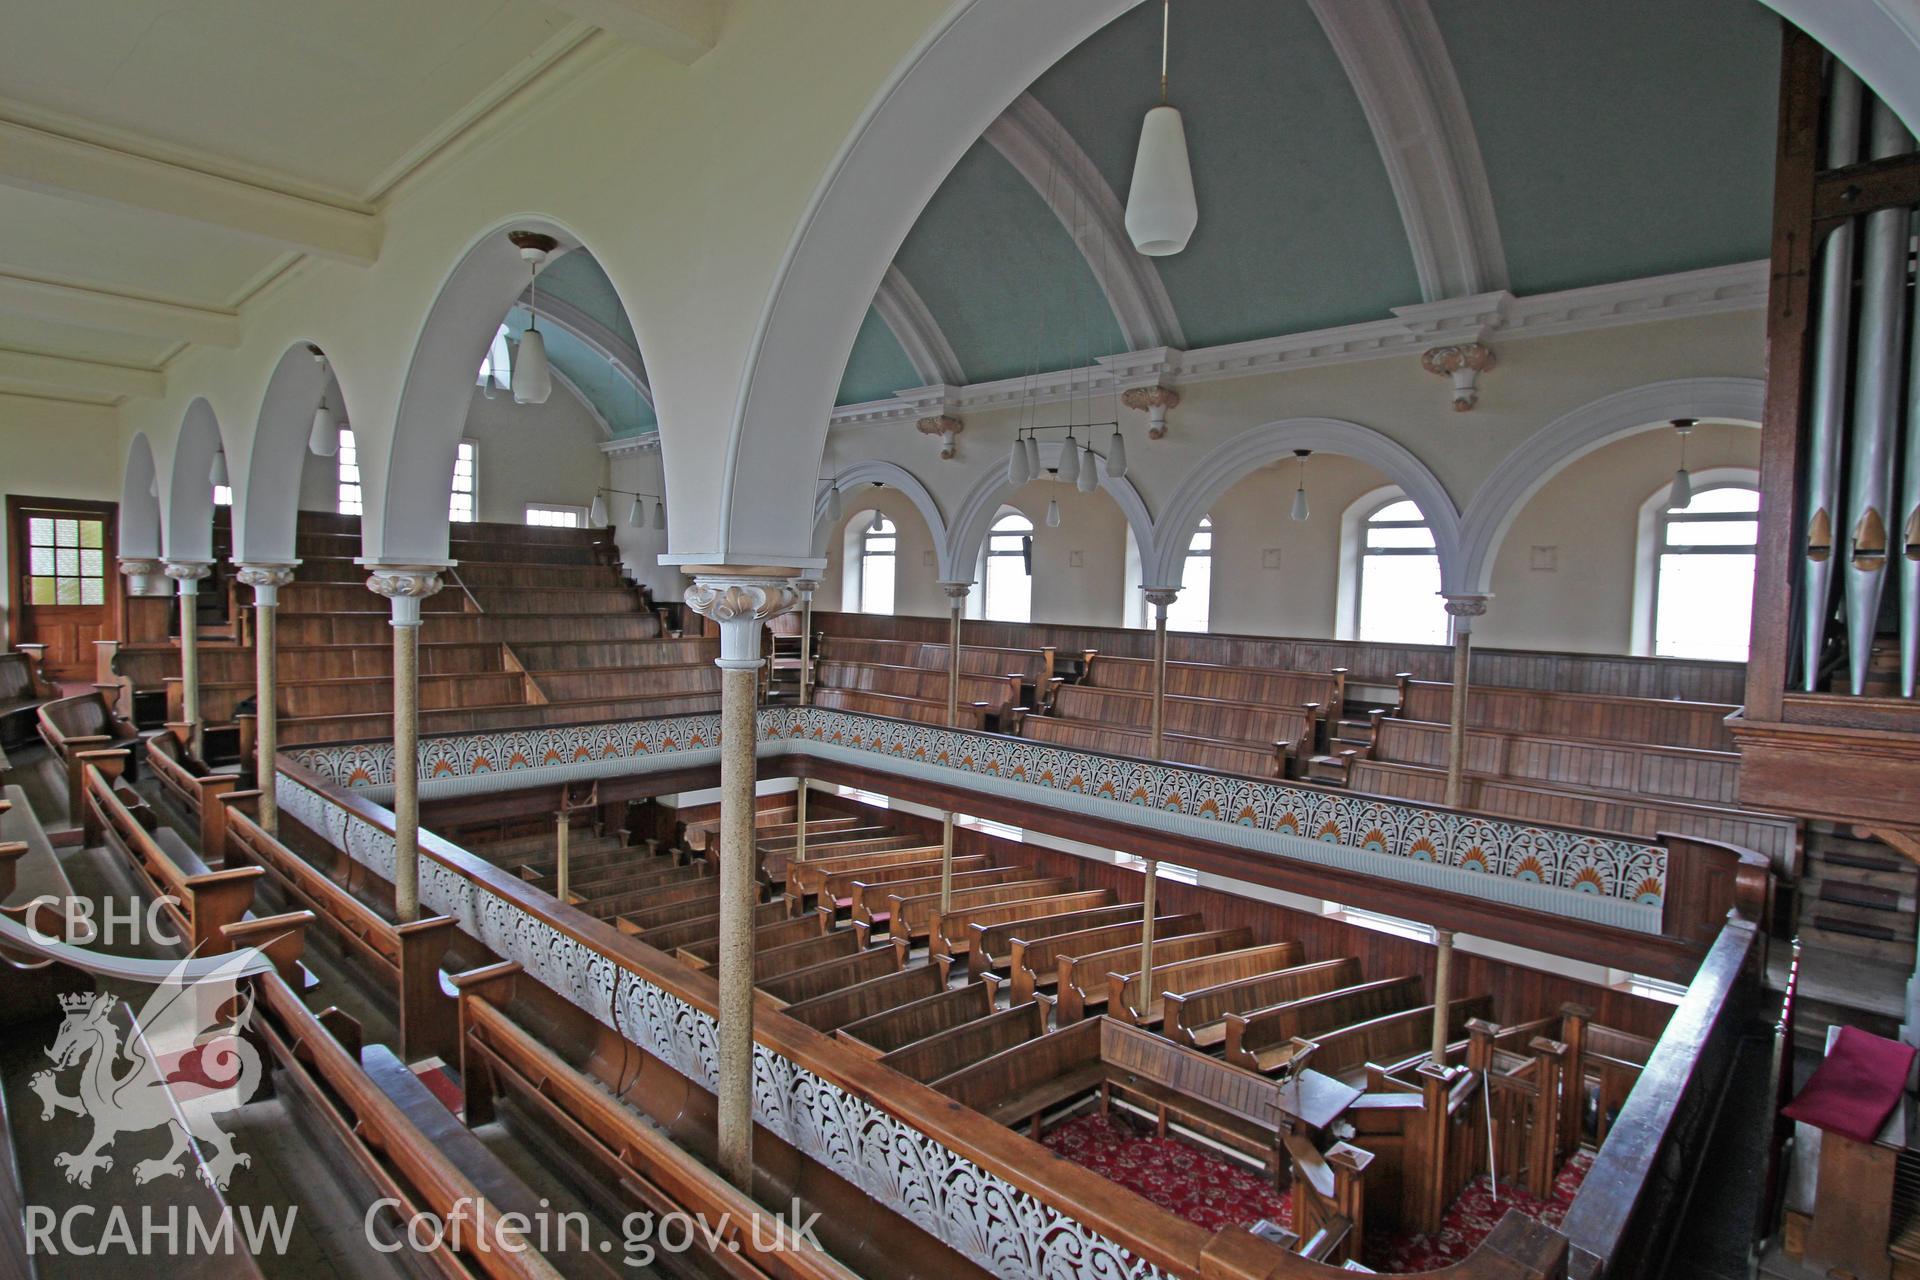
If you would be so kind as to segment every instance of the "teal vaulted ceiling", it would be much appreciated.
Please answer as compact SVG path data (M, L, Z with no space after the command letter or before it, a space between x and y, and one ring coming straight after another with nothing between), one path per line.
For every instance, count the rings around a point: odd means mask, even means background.
M1404 211L1362 98L1398 88L1358 85L1336 46L1335 21L1344 16L1370 45L1380 16L1396 20L1443 75L1436 101L1450 103L1491 202L1490 241L1503 256L1479 287L1534 294L1756 260L1767 254L1780 21L1757 0L1178 0L1173 4L1169 99L1184 112L1201 218L1184 253L1150 261L1187 349L1389 318L1392 308L1427 302ZM924 307L924 319L971 383L1075 365L1128 347L1097 282L1113 265L1092 269L1061 223L1075 211L1043 191L1056 165L1016 169L988 133L948 175L893 261ZM1161 5L1134 7L1072 51L1030 87L1028 125L1038 118L1047 151L1083 156L1117 205L1125 201L1142 114L1156 102ZM894 309L864 323L840 388L840 404L868 401L937 380L889 326Z
M644 360L638 358L638 344L630 321L610 280L588 250L578 249L555 258L538 276L538 296L542 312L540 327L546 337L550 366L565 377L607 424L615 439L656 431L659 424L649 399L601 353L600 343L616 343L633 356L641 381L645 380ZM513 307L504 319L516 348L530 317L526 304ZM550 310L550 301L561 305Z

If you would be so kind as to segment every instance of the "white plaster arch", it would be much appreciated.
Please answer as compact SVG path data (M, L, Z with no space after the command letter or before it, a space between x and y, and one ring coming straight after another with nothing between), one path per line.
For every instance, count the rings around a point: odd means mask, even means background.
M157 558L162 552L162 523L156 481L157 472L150 442L144 432L136 432L130 443L127 460L123 469L122 492L117 529L117 555L124 559Z
M1637 514L1631 627L1628 652L1636 656L1654 656L1655 608L1658 592L1660 518L1668 509L1671 484L1661 484L1642 501ZM1734 487L1758 491L1760 487L1760 473L1752 467L1722 466L1692 471L1693 493L1700 494L1712 489Z
M291 563L296 559L295 544L301 482L315 411L333 381L329 369L313 356L312 344L302 341L287 346L269 378L256 421L245 485L236 486L233 514L234 527L232 557L235 563ZM345 418L344 404L333 404L334 408Z
M827 504L831 488L839 486L847 510L859 510L860 496L855 490L860 486L878 484L898 490L908 498L926 523L936 553L939 581L948 579L947 525L937 502L924 484L910 472L895 463L869 459L851 463L838 472L830 483L822 483L817 489L814 506L814 524L811 548L813 559L824 560L827 556L834 523L826 518Z
M942 555L942 581L967 581L976 579L981 548L998 512L1021 489L1009 483L1005 458L999 455L976 479L958 509ZM1101 468L1099 487L1115 501L1141 547L1154 547L1155 524L1140 494L1129 479L1113 480ZM1065 446L1059 440L1040 444L1043 472L1057 468Z
M1461 528L1462 557L1457 573L1446 573L1447 560L1442 561L1447 591L1481 594L1489 590L1496 553L1511 524L1539 488L1572 462L1615 440L1683 417L1758 425L1764 406L1764 382L1758 378L1704 377L1660 381L1608 394L1559 416L1508 455L1482 483L1469 504Z
M173 453L171 470L163 506L164 552L169 560L212 562L213 487L210 478L214 454L223 448L222 432L211 404L203 397L196 397L187 407ZM237 503L240 485L235 485ZM236 483L243 477L232 475Z
M925 385L965 385L967 378L957 355L924 301L897 265L889 265L873 301L874 308L892 333Z
M1459 559L1461 524L1454 502L1433 472L1412 451L1376 430L1344 419L1297 418L1277 421L1246 431L1218 445L1187 473L1166 503L1160 521L1161 537L1152 546L1145 565L1149 582L1178 583L1186 546L1203 516L1232 485L1258 468L1288 457L1302 448L1354 458L1376 468L1420 507L1432 530L1443 573Z
M694 563L783 564L810 543L806 490L789 483L794 474L816 474L842 369L885 270L920 212L961 155L1044 70L1138 0L957 0L879 88L816 189L785 253L746 352L715 502L669 560ZM1920 0L1765 0L1772 8L1801 25L1851 66L1914 127L1920 127Z
M363 527L363 552L386 564L447 564L450 532L446 494L473 395L475 376L503 317L527 287L528 267L506 235L511 230L540 231L560 242L548 262L581 245L580 238L547 216L529 214L500 220L475 239L449 269L418 333L400 395L390 449L383 459L371 450L360 458L368 512L380 511L379 528Z

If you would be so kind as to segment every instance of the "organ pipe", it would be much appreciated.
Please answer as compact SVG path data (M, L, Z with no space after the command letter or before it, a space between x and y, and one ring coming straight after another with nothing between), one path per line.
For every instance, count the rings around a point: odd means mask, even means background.
M1905 300L1910 210L1893 206L1866 215L1851 429L1848 452L1847 518L1849 522L1846 604L1851 691L1858 696L1865 690L1889 559L1889 538L1902 532L1888 527L1893 501L1906 316ZM1876 100L1871 113L1869 153L1874 160L1911 152L1912 140L1890 108Z
M1805 553L1802 569L1803 601L1803 680L1806 691L1817 691L1831 599L1834 534L1841 527L1837 507L1841 485L1841 464L1847 392L1856 223L1850 220L1832 231L1822 250L1816 316L1809 426ZM1861 81L1852 73L1836 64L1829 99L1823 162L1828 169L1850 164L1858 160L1862 93Z
M1904 518L1900 521L1897 546L1901 581L1901 604L1899 616L1901 651L1901 696L1914 698L1920 673L1920 283L1916 284L1912 299L1913 311L1909 326L1908 377L1905 421L1906 439L1902 493Z

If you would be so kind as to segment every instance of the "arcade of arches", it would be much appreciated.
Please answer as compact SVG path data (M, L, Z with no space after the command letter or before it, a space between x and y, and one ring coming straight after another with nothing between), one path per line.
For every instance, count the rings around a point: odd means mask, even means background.
M1920 0L523 0L308 7L44 6L9 16L0 59L0 611L0 1136L0 1247L12 1276L83 1274L116 1251L164 1274L1187 1277L1197 1280L1443 1270L1471 1280L1920 1274L1908 1084L1920 1030L1920 269ZM96 1241L107 1205L145 1214L285 1214L284 1234ZM192 1020L161 995L202 984Z

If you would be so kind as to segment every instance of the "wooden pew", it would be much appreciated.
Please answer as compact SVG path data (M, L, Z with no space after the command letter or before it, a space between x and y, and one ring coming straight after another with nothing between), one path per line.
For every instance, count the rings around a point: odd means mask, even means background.
M850 1043L856 1050L876 1057L934 1035L985 1017L994 1012L992 994L983 984L969 983L847 1023L836 1031L837 1037Z
M1059 957L1116 951L1130 945L1137 955L1143 930L1139 918L1121 923L1103 925L1056 935L1016 938L1009 946L1007 983L1012 1003L1023 1003L1039 990L1052 990L1057 982ZM1205 922L1199 913L1184 913L1155 917L1156 939L1168 939L1200 932ZM982 978L993 986L997 976L987 972Z
M841 911L852 909L855 883L871 886L939 876L941 865L940 859L907 862L831 873L819 878L819 888L814 892L815 911L829 928L837 920ZM996 869L988 855L965 855L952 858L952 871L955 876ZM791 895L788 900L797 905L800 899ZM791 864L795 868L806 864Z
M813 704L829 709L908 720L943 726L949 722L945 701L935 702L867 691L820 687L813 691ZM988 717L995 713L985 703L963 703L956 708L954 719L958 727L977 731L986 729Z
M1063 719L1058 717L1030 715L1018 718L1018 736L1069 748L1144 759L1152 757L1150 735L1099 723ZM1168 762L1261 778L1271 778L1283 775L1284 755L1279 743L1264 751L1180 735L1165 735L1162 743Z
M1072 879L1062 876L1000 882L953 892L949 902L949 910L961 910L1066 893L1073 889ZM903 941L910 946L914 939L927 937L940 912L941 898L937 890L927 893L887 893L887 934L890 940ZM1028 874L1023 867L1019 872Z
M791 917L753 928L752 946L756 952L807 940L825 933L817 917ZM717 934L675 949L675 956L692 967L705 968L717 965L720 948L720 942Z
M853 878L866 871L885 872L900 866L939 866L940 846L910 846L904 848L857 854L836 854L789 863L785 893L795 910L802 909L806 899L819 897L823 893L830 897L849 897ZM877 881L887 878L884 873L866 878Z
M259 792L232 792L220 798L225 814L226 859L229 866L244 864L272 877L284 895L307 910L337 936L346 953L370 967L381 987L395 995L400 1054L409 1062L436 1055L450 1062L457 1050L457 1005L441 984L442 961L458 933L456 920L444 914L402 924L390 921L261 828L248 808Z
M891 948L867 948L837 959L833 959L757 983L760 991L789 1004L796 1004L899 969Z
M888 899L895 896L914 896L939 892L940 875L922 873L910 878L869 880L867 872L856 872L849 884L846 897L851 925L868 937L889 929L892 917ZM952 887L957 892L1011 883L1029 878L1033 872L1022 866L989 866L954 873Z
M1137 936L1132 945L1079 953L1056 952L1056 1019L1062 1026L1089 1015L1104 1012L1109 992L1108 976L1115 972L1135 972L1140 957ZM1156 935L1156 967L1248 947L1252 941L1250 930L1244 926L1231 929L1188 933L1162 940Z
M929 924L929 956L946 974L957 960L969 954L974 926L988 927L1023 921L1036 921L1060 915L1074 914L1114 904L1112 891L1104 889L1074 891L1008 903L936 913ZM895 945L906 947L906 938L895 938Z
M1200 1050L1216 1050L1224 1044L1227 1015L1239 1014L1360 983L1362 971L1356 958L1343 958L1296 966L1239 980L1180 992L1166 992L1160 1033L1176 1042Z
M35 667L29 655L17 651L0 652L0 746L17 744L29 740L33 732L39 706L48 699L36 676Z
M614 923L622 932L670 954L681 948L717 939L719 935L719 915L710 902L695 902L665 909L669 912L693 910L702 913L643 927L632 914L616 917ZM751 921L755 930L788 920L784 903L775 902L757 905Z
M1313 745L1316 727L1324 715L1324 708L1313 702L1297 707L1272 706L1211 698L1169 696L1163 700L1164 732L1186 738L1212 739L1261 751L1277 744L1284 756L1298 759ZM1066 685L1058 691L1050 713L1064 719L1113 725L1136 732L1151 731L1152 699L1149 692Z
M916 966L911 968L889 972L788 1004L782 1011L787 1016L823 1032L830 1032L856 1021L908 1003L938 994L942 988L941 978L932 966Z
M639 918L665 907L683 907L700 903L701 909L688 911L683 918L717 912L719 876L705 875L681 882L598 898L584 905L590 913L604 919L619 915L630 915ZM649 917L651 922L662 923L666 921Z
M855 1280L855 1272L791 1234L791 1223L757 1237L749 1227L772 1217L746 1192L740 1191L555 1053L503 1012L518 965L501 965L461 978L462 1071L468 1124L478 1125L493 1117L495 1096L510 1093L555 1133L564 1135L575 1152L640 1210L656 1215L680 1212L698 1216L720 1234L717 1248L699 1263L716 1274L789 1280Z
M854 691L893 696L932 703L944 707L948 691L948 673L919 666L852 661L829 658L816 663L815 688ZM959 696L963 705L979 707L996 716L1021 702L1022 690L1019 675L984 675L961 672Z
M980 1018L921 1039L880 1056L876 1061L920 1082L938 1086L938 1081L998 1052L1046 1034L1046 1012L1039 1003L1028 1003Z
M1173 696L1208 698L1248 704L1293 708L1312 703L1336 715L1345 702L1345 669L1337 668L1329 672L1286 671L1269 668L1174 660L1166 662L1166 693ZM1100 689L1152 692L1154 667L1150 659L1122 657L1106 653L1091 654L1081 683Z
M251 909L256 882L264 873L257 867L212 870L168 828L148 833L114 793L113 785L128 755L125 749L95 752L75 752L81 768L83 838L90 845L104 842L123 856L147 889L162 906L188 948L203 956L223 953L230 947L222 929L241 920Z
M1106 1014L1131 1025L1155 1026L1161 1021L1164 992L1179 993L1268 974L1300 964L1302 952L1300 943L1290 941L1217 952L1213 954L1162 964L1157 955L1150 982L1137 969L1107 975ZM1146 997L1146 1010L1141 1012L1143 991Z
M1232 1022L1228 1023L1229 1063L1254 1071L1283 1070L1309 1059L1314 1070L1340 1080L1364 1074L1369 1064L1380 1064L1391 1070L1402 1069L1407 1062L1425 1055L1430 1047L1434 1007L1425 1005L1329 1031L1310 1041L1281 1043L1268 1038L1267 1021L1252 1019L1236 1044ZM1491 996L1483 995L1452 1002L1449 1009L1448 1044L1465 1037L1469 1020L1489 1018L1492 1010Z
M830 838L818 845L809 840L806 862L812 863L817 857L822 861L868 853L915 851L923 860L931 853L937 856L939 846L928 846L915 838L883 831L879 834L862 839ZM769 886L784 889L785 881L798 863L792 842L761 845L758 854L760 879ZM708 860L715 865L713 849L710 845Z
M137 780L137 759L130 753L140 737L132 723L118 715L100 689L90 694L47 701L35 709L39 735L56 757L64 763L67 776L70 824L81 825L83 782L81 756L88 752L127 749L126 764L122 772L129 782Z
M1022 687L1021 699L1030 703L1044 700L1057 682L1055 650L1051 647L1027 648L962 645L959 652L962 675L1016 677ZM948 647L944 644L829 636L822 641L820 662L837 661L913 667L944 673L948 670Z
M807 968L853 956L859 948L857 941L849 931L837 931L755 952L753 956L754 975L756 983L780 978Z
M1361 983L1292 999L1246 1013L1228 1014L1224 1021L1224 1048L1228 1061L1265 1071L1278 1070L1301 1041L1313 1041L1324 1033L1419 1008L1425 994L1421 978L1409 976Z
M1736 749L1724 720L1738 709L1730 704L1493 686L1474 683L1468 689L1467 725L1471 728L1561 738L1663 745L1722 751ZM1451 718L1452 684L1447 681L1418 680L1406 675L1399 677L1398 718L1446 724Z
M1036 919L1019 919L990 924L977 921L969 924L970 944L967 951L969 975L1006 972L1010 962L1010 949L1016 938L1028 941L1112 925L1138 922L1143 914L1140 903L1121 903L1079 911L1059 913Z

